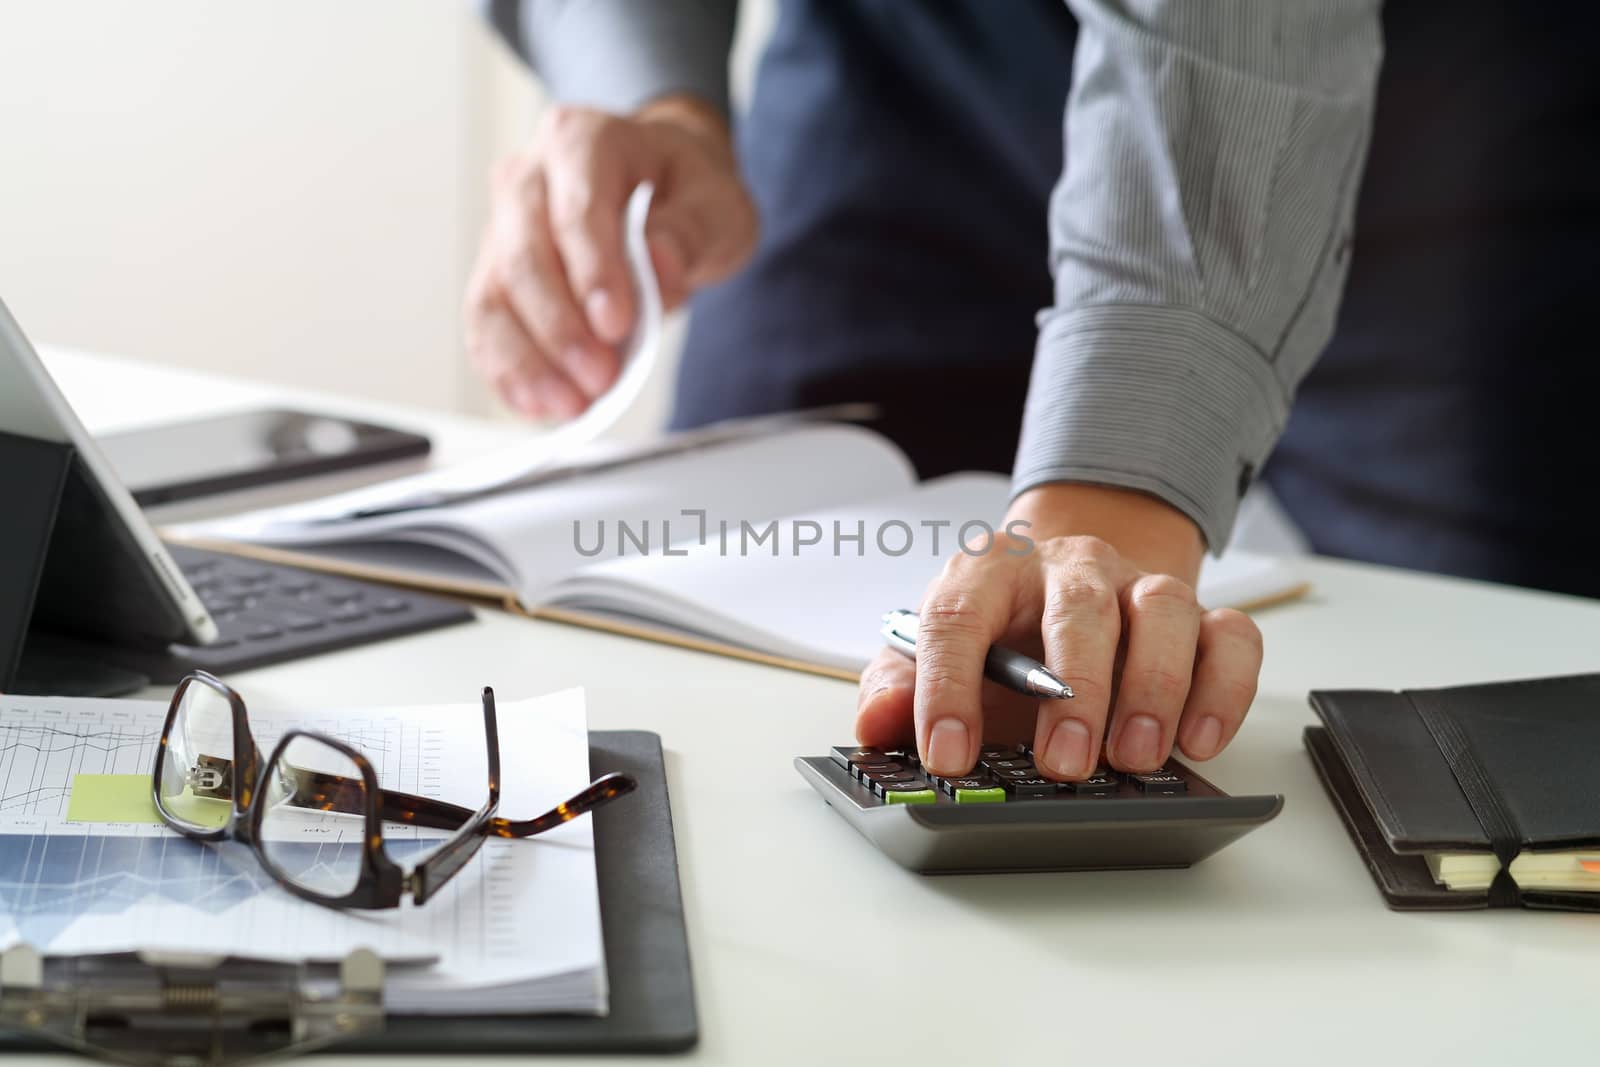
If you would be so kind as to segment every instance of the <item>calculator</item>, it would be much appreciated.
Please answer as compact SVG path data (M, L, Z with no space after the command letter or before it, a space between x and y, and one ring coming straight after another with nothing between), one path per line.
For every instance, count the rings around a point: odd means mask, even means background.
M1280 795L1230 796L1175 759L1149 774L1124 774L1104 767L1082 782L1056 782L1039 773L1026 746L986 745L970 775L943 778L926 772L914 751L851 746L834 747L828 756L798 756L795 767L828 804L882 852L903 867L926 874L1101 870L1188 867L1277 816L1284 801Z

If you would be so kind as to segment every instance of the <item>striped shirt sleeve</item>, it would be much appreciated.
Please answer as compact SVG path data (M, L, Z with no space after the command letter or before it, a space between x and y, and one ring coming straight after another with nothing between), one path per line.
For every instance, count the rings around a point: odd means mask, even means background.
M738 0L693 0L685 3L660 0L478 0L494 30L534 69L555 99L625 114L665 94L694 94L727 115L729 111L729 57L737 20Z
M1378 0L1067 0L1081 22L1071 91L1064 114L1065 167L1050 201L1049 220L1054 306L1043 313L1012 488L1018 493L1051 481L1089 482L1136 489L1156 495L1192 517L1215 552L1226 543L1240 498L1283 430L1295 388L1331 335L1346 270L1355 197L1366 149L1381 51Z

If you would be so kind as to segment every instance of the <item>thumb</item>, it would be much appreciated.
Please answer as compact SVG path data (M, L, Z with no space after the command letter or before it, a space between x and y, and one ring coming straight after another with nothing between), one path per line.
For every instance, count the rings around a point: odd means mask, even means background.
M862 674L858 702L858 711L855 730L858 744L875 747L915 746L914 713L915 663L892 649L883 649Z

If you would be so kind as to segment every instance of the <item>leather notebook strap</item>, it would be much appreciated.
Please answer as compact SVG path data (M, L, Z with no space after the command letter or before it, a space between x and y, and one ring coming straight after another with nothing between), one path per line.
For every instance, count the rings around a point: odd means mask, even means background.
M1523 836L1513 816L1504 804L1465 734L1443 705L1429 693L1404 693L1407 699L1432 736L1489 841L1491 849L1500 863L1500 868L1488 890L1489 907L1510 907L1520 905L1520 891L1510 872L1511 861L1521 852Z

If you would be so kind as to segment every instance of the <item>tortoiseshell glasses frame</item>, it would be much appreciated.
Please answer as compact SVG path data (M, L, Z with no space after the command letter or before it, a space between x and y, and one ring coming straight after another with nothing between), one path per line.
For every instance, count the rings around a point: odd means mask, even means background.
M157 812L168 826L190 838L210 842L234 840L251 846L263 868L285 889L305 899L339 908L380 909L397 907L408 893L417 906L427 901L476 854L488 837L524 838L547 831L635 790L637 783L626 774L607 774L564 802L534 819L515 821L499 818L500 760L494 693L485 686L482 696L488 763L488 798L477 811L430 798L380 788L376 769L361 752L335 737L296 728L283 734L268 759L263 760L251 733L244 700L230 686L204 671L192 671L179 682L168 708L152 773L152 792ZM363 816L364 822L360 875L351 892L331 896L299 883L280 869L264 846L261 830L269 775L276 773L290 792L287 803L304 809ZM233 759L202 756L204 781L193 781L193 770L184 773L194 795L232 801L227 822L214 828L200 827L169 810L162 786L171 732L191 686L205 686L227 703L231 716ZM383 834L385 821L456 831L408 872L386 853ZM292 766L284 755L296 738L309 738L344 756L359 772L360 780Z

